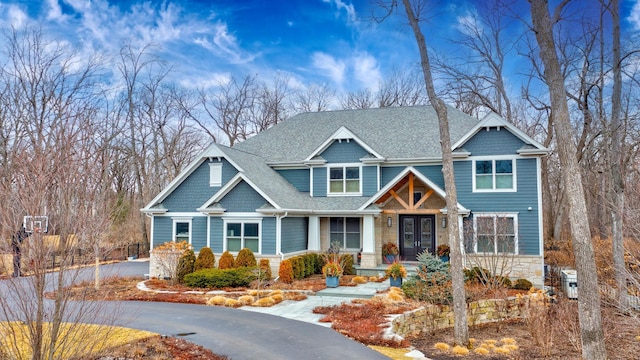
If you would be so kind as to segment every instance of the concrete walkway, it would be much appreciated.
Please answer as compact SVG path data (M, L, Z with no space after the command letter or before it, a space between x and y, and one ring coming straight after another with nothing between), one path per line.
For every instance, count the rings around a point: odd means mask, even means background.
M249 311L263 313L290 319L307 322L327 327L331 327L331 323L323 323L318 321L325 315L319 314L314 314L313 309L319 306L331 306L349 302L357 298L372 298L377 293L389 289L389 279L379 283L375 282L369 282L365 284L360 284L356 286L342 286L335 288L327 288L317 292L316 295L308 296L306 300L299 301L287 300L271 307L261 307L243 306L238 309Z

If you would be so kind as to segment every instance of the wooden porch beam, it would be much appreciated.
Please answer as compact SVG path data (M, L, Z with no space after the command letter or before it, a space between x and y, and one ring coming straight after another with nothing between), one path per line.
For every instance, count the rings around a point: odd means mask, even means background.
M411 172L410 171L408 175L409 177L409 195L408 193L409 201L409 209L415 209L414 202L414 174Z
M433 189L429 189L421 198L415 205L415 208L419 208L434 192L434 190Z
M397 209L395 210L384 210L383 209L382 214L441 214L441 211L438 209Z
M409 207L399 196L392 188L390 191L389 189L390 194L406 209L409 209Z

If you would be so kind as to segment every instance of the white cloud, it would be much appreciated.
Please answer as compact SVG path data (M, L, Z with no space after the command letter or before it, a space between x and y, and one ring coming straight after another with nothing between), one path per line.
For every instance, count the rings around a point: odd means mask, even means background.
M197 37L193 39L193 42L207 49L220 57L233 64L241 64L253 61L258 54L249 54L244 52L241 48L236 37L228 31L227 23L219 22L215 24L211 41L206 37Z
M463 16L457 16L456 29L466 35L473 36L477 36L478 34L482 34L482 25L479 21L477 14L469 12L465 12L467 13Z
M632 25L635 30L640 30L640 0L636 0L636 2L633 7L630 14L627 18L627 19Z
M12 27L18 29L24 27L28 20L28 15L18 6L14 4L7 5L0 3L0 14L2 17L1 21L2 27Z
M366 88L371 89L374 93L378 89L381 78L381 74L379 66L375 58L367 53L356 54L352 60L352 64L355 78Z
M337 7L338 11L343 10L346 12L348 21L351 22L356 22L357 20L357 12L356 14L355 8L353 4L348 4L346 3L341 0L323 0L323 2L328 3L333 3Z
M227 72L223 73L212 73L205 76L198 76L194 78L183 78L180 82L182 87L189 89L206 89L213 88L228 84L231 80L232 74Z
M60 21L64 21L66 18L66 16L62 14L62 11L60 6L58 2L58 0L46 0L46 2L49 8L49 10L47 14L47 20Z
M330 77L336 84L341 85L343 81L346 67L344 61L339 61L334 58L330 55L320 52L316 52L312 54L312 60L313 66L319 69L327 72L326 76Z

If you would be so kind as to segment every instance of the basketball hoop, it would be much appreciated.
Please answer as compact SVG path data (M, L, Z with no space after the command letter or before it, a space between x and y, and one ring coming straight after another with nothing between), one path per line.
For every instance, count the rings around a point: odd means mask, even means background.
M46 233L48 230L48 216L25 216L23 223L24 228L27 233Z

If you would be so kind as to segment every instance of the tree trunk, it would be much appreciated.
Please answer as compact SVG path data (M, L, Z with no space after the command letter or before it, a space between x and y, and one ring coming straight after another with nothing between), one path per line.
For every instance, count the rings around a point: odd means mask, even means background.
M548 87L552 110L553 121L562 173L561 176L566 195L568 206L568 215L573 241L573 246L576 264L578 287L580 292L578 301L582 348L582 355L584 359L594 360L607 358L603 335L599 292L597 272L591 240L581 173L576 156L576 147L572 134L564 81L557 55L555 41L553 35L553 24L549 13L547 0L530 0L533 28L540 50L540 57L544 65L544 77Z
M468 347L469 337L466 307L466 298L465 294L462 255L457 203L457 193L455 181L447 113L447 108L443 101L437 96L434 88L429 59L425 40L409 0L403 0L408 19L412 28L418 45L427 93L430 101L438 116L443 166L446 194L446 203L450 252L453 298L454 322L454 343Z

